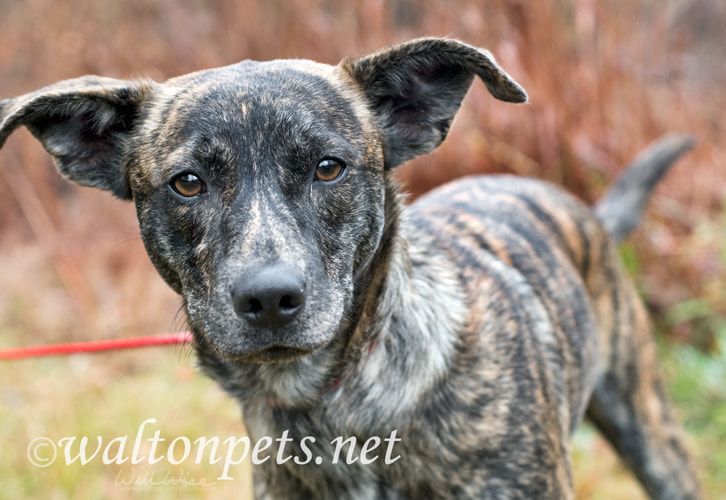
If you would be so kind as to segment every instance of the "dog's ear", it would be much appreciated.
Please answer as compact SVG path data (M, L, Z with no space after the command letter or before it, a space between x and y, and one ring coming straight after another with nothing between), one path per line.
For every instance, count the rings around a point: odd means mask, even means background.
M500 68L490 53L455 40L436 38L423 38L390 47L358 60L344 60L340 66L360 85L370 105L377 116L383 133L386 167L394 167L416 156L432 151L445 139L452 120L471 84L474 76L479 76L495 98L505 101L519 103L527 101L527 95L520 85Z
M149 81L129 81L87 76L57 83L32 93L15 98L0 101L0 148L12 131L24 124L54 158L61 173L74 182L110 191L120 198L127 199L131 197L127 181L126 168L130 157L129 140L142 118L143 105L155 84Z

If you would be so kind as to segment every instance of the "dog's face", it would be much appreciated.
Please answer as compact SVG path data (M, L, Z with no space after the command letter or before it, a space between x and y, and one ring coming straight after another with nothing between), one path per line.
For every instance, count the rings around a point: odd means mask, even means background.
M307 62L247 62L176 79L165 86L166 102L155 102L155 125L142 137L140 149L148 156L130 170L129 186L137 207L143 240L157 268L172 286L185 297L192 327L224 355L250 361L271 361L295 358L330 342L352 297L354 274L371 259L382 233L384 164L381 145L367 108L344 87L334 68Z
M61 172L76 182L105 189L135 202L144 244L160 275L184 298L195 336L227 359L248 362L271 362L295 359L326 345L336 336L352 302L357 279L378 250L385 225L387 170L417 155L433 150L445 137L455 113L475 75L480 75L495 98L515 102L527 100L522 89L501 70L487 53L453 40L423 39L396 46L356 61L345 61L336 67L304 61L247 62L179 77L162 84L87 77L60 83L18 98L0 102L0 145L14 128L25 124L56 159Z

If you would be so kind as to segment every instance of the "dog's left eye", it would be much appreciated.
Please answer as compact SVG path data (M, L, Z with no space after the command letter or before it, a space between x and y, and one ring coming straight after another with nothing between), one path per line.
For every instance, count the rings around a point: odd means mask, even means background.
M343 173L345 169L345 165L341 161L330 158L320 160L315 170L315 179L324 182L331 182L337 180Z
M170 185L174 192L186 198L192 198L204 192L205 186L204 182L196 175L190 172L186 172L175 176L171 181Z

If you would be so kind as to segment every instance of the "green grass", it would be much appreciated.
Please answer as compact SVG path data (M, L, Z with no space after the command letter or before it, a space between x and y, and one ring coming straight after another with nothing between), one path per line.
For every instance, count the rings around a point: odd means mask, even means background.
M141 351L0 363L0 377L4 382L0 396L0 439L4 446L0 457L1 499L191 498L250 498L249 463L231 468L234 481L218 481L223 463L211 464L205 459L198 466L191 457L178 466L163 461L153 466L144 461L136 469L128 463L106 465L97 458L82 466L78 462L66 466L60 454L52 466L43 469L32 465L27 456L28 445L35 437L46 436L56 441L67 436L89 436L91 450L95 448L96 436L101 436L105 445L115 437L128 436L125 452L129 457L140 423L149 418L156 418L156 424L147 424L143 438L148 440L156 429L165 440L158 449L164 452L172 439L186 435L191 441L203 436L225 438L245 435L237 406L210 381L193 368L193 356L178 348L162 348ZM726 355L706 355L690 347L671 343L661 345L663 368L675 406L687 429L691 445L700 468L708 498L723 498L726 494L726 383ZM584 424L573 440L574 469L578 499L644 498L638 486L604 441L591 426ZM202 487L157 485L153 487L137 486L126 488L117 484L117 477L127 480L134 475L152 474L160 482L168 472L172 477L217 484Z
M103 463L102 451L84 466L77 462L66 466L61 447L54 464L43 468L32 465L27 455L28 443L41 436L57 441L67 436L89 437L89 450L96 450L97 436L102 437L103 447L116 437L129 436L123 454L130 459L140 424L151 417L157 420L145 427L139 456L147 456L150 450L148 441L158 429L162 438L156 456L167 450L169 442L178 437L187 437L191 441L203 436L225 438L245 435L237 406L210 381L196 372L188 355L177 348L160 348L146 351L0 363L0 377L5 381L0 397L0 438L3 444L3 452L0 457L0 499L195 498L247 498L251 487L248 464L232 467L230 475L233 481L216 481L222 472L222 462L211 464L206 458L198 465L194 463L194 454L177 466L164 460L151 466L146 459L134 467L129 460L120 465ZM123 487L118 480L128 481L134 477L152 478L158 485ZM175 486L163 479L183 477L188 483L216 483L208 486ZM112 447L108 456L113 459L120 447ZM181 442L176 453L178 458L184 454ZM72 448L74 456L79 450L77 445Z
M723 498L726 494L726 329L722 329L717 333L718 352L712 355L706 354L688 345L666 345L662 350L664 362L664 370L669 383L671 397L678 408L687 431L691 434L704 481L707 485L712 498Z

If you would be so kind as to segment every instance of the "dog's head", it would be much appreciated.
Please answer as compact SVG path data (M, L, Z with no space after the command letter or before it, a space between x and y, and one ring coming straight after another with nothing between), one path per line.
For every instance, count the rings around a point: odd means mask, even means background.
M24 96L0 102L0 145L17 126L25 125L54 157L61 172L72 181L106 190L135 202L143 241L160 275L185 299L194 334L226 358L255 362L282 361L303 356L331 342L351 305L356 279L378 251L385 223L386 171L413 157L433 150L444 140L452 120L475 75L479 76L497 99L523 103L527 95L485 52L452 39L420 39L333 66L298 60L243 63L182 76L160 84L146 80L127 81L88 76L59 83Z

